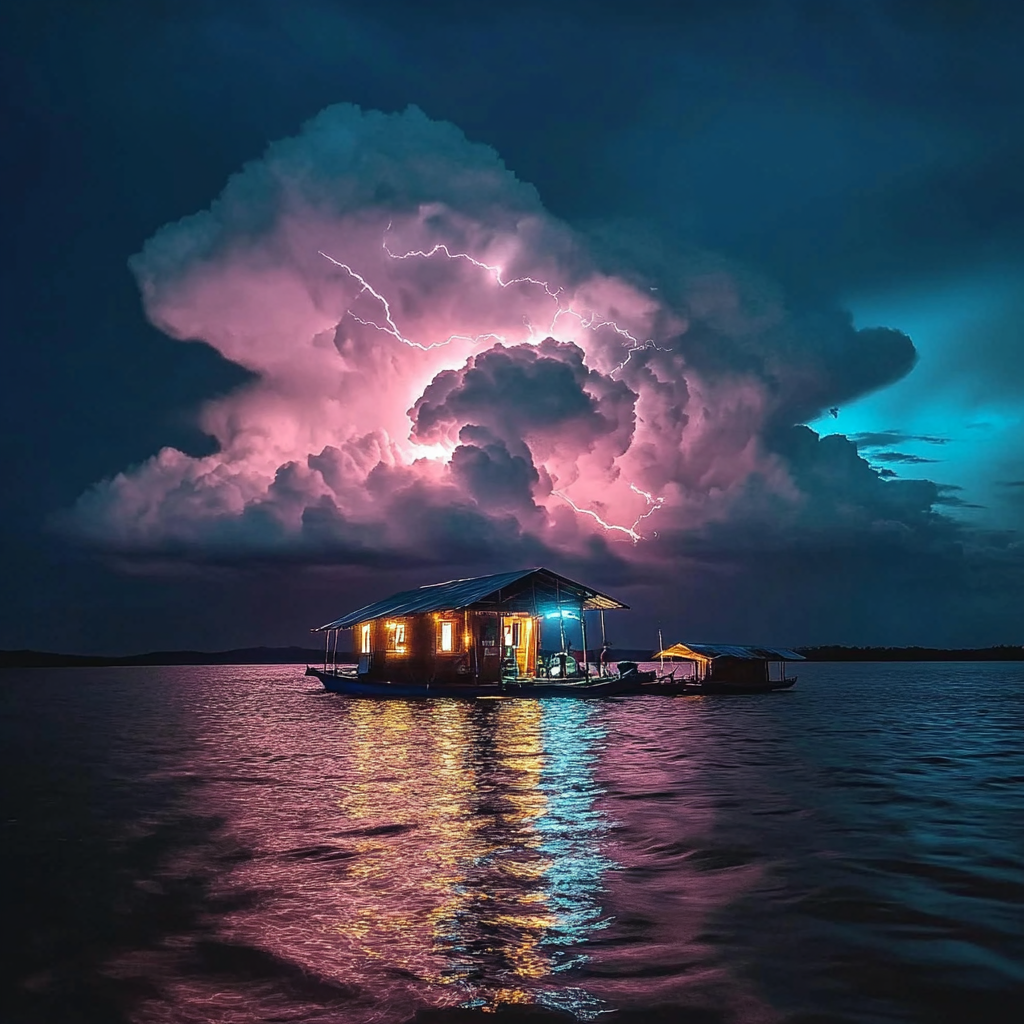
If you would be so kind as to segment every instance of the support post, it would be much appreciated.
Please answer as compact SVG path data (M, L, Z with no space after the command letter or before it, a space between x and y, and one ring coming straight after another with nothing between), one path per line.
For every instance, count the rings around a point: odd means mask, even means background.
M330 634L330 630L325 630L325 643L323 665L323 669L325 673L327 672L328 658L328 653Z
M585 679L589 679L589 669L587 649L586 623L585 614L585 607L581 603L580 612L582 647L584 675Z
M558 616L559 622L561 651L565 652L567 648L564 624L564 618L562 613L562 609L560 597L560 587L556 579L556 603L558 610Z
M474 627L471 632L471 637L473 661L474 680L478 685L480 681L480 672L478 648L479 644L476 627L476 622L474 618Z

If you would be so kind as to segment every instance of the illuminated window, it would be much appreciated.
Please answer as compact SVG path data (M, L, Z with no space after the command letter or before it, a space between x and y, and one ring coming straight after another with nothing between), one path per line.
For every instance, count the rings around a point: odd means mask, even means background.
M386 622L387 638L387 651L395 653L407 653L406 638L406 622Z
M367 654L371 653L371 624L364 624L361 628L361 647L360 649L362 654Z
M443 652L452 652L454 649L454 622L450 621L442 621L440 625L440 650Z
M504 646L509 647L518 648L520 643L520 623L517 619L510 621L506 621L504 628Z

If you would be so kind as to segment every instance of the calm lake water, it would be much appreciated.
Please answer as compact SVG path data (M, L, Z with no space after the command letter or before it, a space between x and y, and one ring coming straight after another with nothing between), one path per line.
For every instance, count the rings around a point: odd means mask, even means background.
M292 666L9 671L0 675L0 846L8 952L1 961L0 1020L10 1022L458 1021L496 1019L731 1022L1019 1021L1024 1008L1024 664L833 665L811 664L792 692L746 697L635 698L600 701L372 702L326 694Z

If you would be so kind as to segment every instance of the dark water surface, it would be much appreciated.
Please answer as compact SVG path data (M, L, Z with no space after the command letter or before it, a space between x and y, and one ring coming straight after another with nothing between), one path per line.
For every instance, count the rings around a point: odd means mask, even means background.
M517 1016L666 1022L1017 1021L1024 1019L1024 664L837 665L811 664L792 692L750 697L635 698L604 701L372 702L325 694L293 667L181 667L8 671L0 676L0 845L6 954L1 960L0 1020L68 1022L436 1021Z

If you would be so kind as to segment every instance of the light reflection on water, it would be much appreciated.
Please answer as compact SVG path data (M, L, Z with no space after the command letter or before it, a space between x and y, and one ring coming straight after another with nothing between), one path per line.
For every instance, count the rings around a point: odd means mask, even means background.
M692 1019L701 1023L1015 1021L1024 995L1024 667L805 665L794 692L745 698L644 698L603 701L373 702L326 694L290 667L79 670L9 674L0 690L0 762L5 800L0 875L12 880L8 932L18 940L0 968L0 1019L16 1021L192 1022L329 1021L405 1024L426 1006L462 1014L524 1004L589 1020L614 1009L623 1023Z
M228 890L262 892L258 904L219 922L219 932L232 943L267 950L277 958L374 994L375 1014L388 1002L398 1009L419 1003L481 1007L533 1001L589 1018L604 1008L603 1002L562 976L585 963L588 937L607 923L602 914L602 878L614 865L601 851L610 823L595 803L600 793L592 773L605 732L593 723L595 704L552 701L424 702L352 700L307 693L293 697L305 705L301 729L281 730L275 721L239 719L236 709L217 708L200 719L199 756L189 769L204 781L197 795L206 809L227 821L233 836L254 855L236 866L226 880ZM201 1000L205 1014L230 1019L230 1006L217 1009L215 994L179 991L178 1000ZM292 763L295 743L304 752L302 772L283 772L275 751Z

